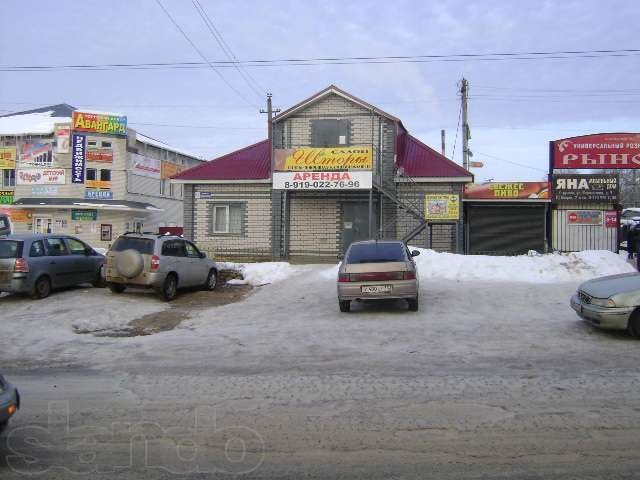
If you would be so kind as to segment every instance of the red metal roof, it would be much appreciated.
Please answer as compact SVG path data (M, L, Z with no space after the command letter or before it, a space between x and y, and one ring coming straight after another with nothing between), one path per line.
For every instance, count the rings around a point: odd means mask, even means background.
M463 177L472 177L472 173L466 170L449 159L404 131L399 134L397 140L397 167L403 169L405 175L411 177L444 177L448 178Z
M173 179L184 180L256 180L269 179L271 172L271 145L268 139L257 143L209 161L180 173L172 177Z

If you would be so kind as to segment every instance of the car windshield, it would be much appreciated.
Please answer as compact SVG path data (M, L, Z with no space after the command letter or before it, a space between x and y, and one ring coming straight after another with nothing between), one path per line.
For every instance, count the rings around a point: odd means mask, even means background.
M22 246L23 242L19 241L7 240L0 240L0 259L5 259L18 258L22 256Z
M374 243L357 244L350 247L347 257L346 262L350 264L365 263L400 262L406 261L405 250L403 244L399 243L379 242Z
M113 245L112 250L117 252L132 249L137 251L142 254L153 254L154 246L154 241L151 239L136 237L132 237L124 236L117 239Z

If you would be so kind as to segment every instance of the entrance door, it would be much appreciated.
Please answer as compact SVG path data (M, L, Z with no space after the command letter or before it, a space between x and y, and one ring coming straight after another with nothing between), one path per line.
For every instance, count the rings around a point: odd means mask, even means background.
M342 206L343 213L342 218L343 253L352 242L369 239L369 225L368 221L369 213L369 204L357 202L349 203L344 202ZM373 232L375 232L376 209L374 207L373 216L374 225Z
M47 233L52 233L52 219L49 217L34 217L33 221L33 225L34 233L46 234Z

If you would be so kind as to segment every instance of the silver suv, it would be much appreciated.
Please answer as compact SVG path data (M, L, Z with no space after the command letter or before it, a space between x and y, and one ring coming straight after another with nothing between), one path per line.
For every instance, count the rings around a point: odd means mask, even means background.
M106 282L110 290L115 293L122 293L128 287L152 288L160 294L165 300L170 301L175 298L178 288L189 287L201 287L206 290L214 290L217 286L217 278L218 270L215 262L208 258L191 242L179 236L135 233L126 233L115 240L106 256Z

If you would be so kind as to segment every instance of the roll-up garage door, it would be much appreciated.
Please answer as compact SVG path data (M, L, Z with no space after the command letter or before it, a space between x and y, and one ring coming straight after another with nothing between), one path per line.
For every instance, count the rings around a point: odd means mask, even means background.
M531 250L544 252L545 246L545 204L508 204L500 205L476 204L466 203L467 233L467 253L472 254L501 255L511 255L524 254Z

